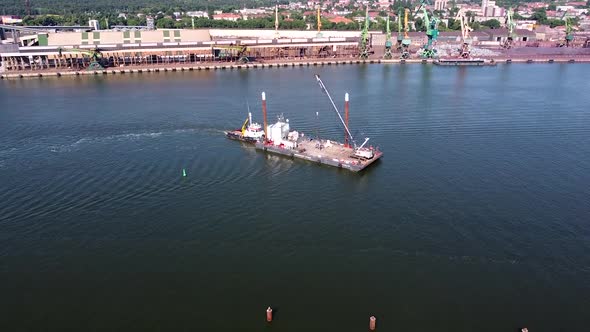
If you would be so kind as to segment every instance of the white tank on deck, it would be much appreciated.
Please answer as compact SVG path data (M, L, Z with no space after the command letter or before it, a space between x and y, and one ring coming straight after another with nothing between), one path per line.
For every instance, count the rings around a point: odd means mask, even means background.
M282 126L281 131L282 129L282 136L283 138L287 138L290 130L289 120L287 119L286 119Z
M289 134L289 129L290 127L287 119L285 121L282 115L278 118L277 122L268 126L268 133L269 137L267 138L275 142L279 142L287 138Z

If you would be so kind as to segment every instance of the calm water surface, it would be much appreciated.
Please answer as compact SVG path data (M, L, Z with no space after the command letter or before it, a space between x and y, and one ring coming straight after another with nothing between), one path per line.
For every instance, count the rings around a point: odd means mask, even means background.
M381 65L227 71L11 81L0 81L0 331L264 331L366 331L369 315L377 315L379 331L513 331L527 325L532 332L587 330L590 323L590 100L587 65L538 64L475 68ZM345 92L351 93L351 125L357 138L368 137L385 152L384 159L362 175L258 153L252 148L224 138L222 130L240 127L250 106L256 120L261 121L259 95L266 90L271 120L283 112L293 127L308 134L343 140L342 128L314 80L313 73L320 73L340 106ZM278 313L271 327L265 323L265 308L271 304Z

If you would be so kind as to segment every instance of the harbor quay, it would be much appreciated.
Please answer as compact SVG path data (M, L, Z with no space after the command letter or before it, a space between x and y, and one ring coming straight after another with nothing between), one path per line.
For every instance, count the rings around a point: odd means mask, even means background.
M223 29L163 29L150 31L49 32L31 35L30 45L0 45L0 79L47 77L101 75L187 71L268 68L306 66L365 64L425 64L460 59L455 53L460 47L460 43L453 40L452 32L448 37L442 32L436 47L440 50L437 58L424 58L417 55L424 41L420 34L416 33L409 48L411 56L404 58L394 49L391 56L386 56L386 37L380 32L370 32L366 38L368 53L363 56L362 38L357 31L322 31L320 35L313 31L242 30ZM510 50L501 49L501 38L481 33L477 41L472 44L472 57L484 64L515 63L567 63L590 62L590 48L583 44L567 48L540 44L533 41L516 41ZM490 41L495 38L499 41Z

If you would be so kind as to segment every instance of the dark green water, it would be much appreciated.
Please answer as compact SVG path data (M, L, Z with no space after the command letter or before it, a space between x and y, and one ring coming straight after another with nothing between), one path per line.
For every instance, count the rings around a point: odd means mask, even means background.
M0 331L367 331L369 315L377 315L379 331L512 331L527 325L532 332L587 330L590 323L590 97L588 91L589 65L511 65L494 68L451 68L381 65L205 72L0 82ZM258 153L252 148L224 138L221 130L239 127L246 115L246 100L260 122L260 91L266 91L271 120L282 111L296 130L342 140L342 130L312 76L319 72L341 106L344 92L351 93L351 124L357 137L367 136L386 153L382 161L361 175ZM278 312L271 326L265 323L265 308L270 305ZM181 178L182 167L189 177Z

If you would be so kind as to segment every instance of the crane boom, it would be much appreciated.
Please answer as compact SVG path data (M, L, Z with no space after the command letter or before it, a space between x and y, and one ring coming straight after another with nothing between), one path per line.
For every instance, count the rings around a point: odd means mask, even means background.
M398 43L402 43L401 42L403 38L402 29L402 10L401 7L398 11L398 18L397 16L398 22L398 35L397 37Z
M370 41L369 40L369 34L368 32L370 23L369 16L368 7L367 5L366 10L365 23L361 33L360 46L359 44L360 52L359 57L362 59L367 59L369 56Z
M390 24L389 14L386 19L386 44L387 42L391 43L391 35Z
M459 20L461 24L461 29L463 42L467 44L469 37L469 32L473 30L472 29L468 24L465 13L463 9L460 9L457 14L455 18Z
M404 23L404 38L407 39L408 37L408 30L409 32L408 25L408 19L409 9L407 8L405 8Z
M247 125L250 119L250 115L244 122L241 128L242 135L244 135L246 130Z
M321 88L328 97L334 109L345 129L350 139L353 144L354 149L356 149L356 143L349 129L337 108L332 98L327 89L320 78L317 74L315 76L318 83Z
M390 25L390 19L388 14L386 21L386 32L385 51L383 57L385 59L391 59L392 57L392 46Z

